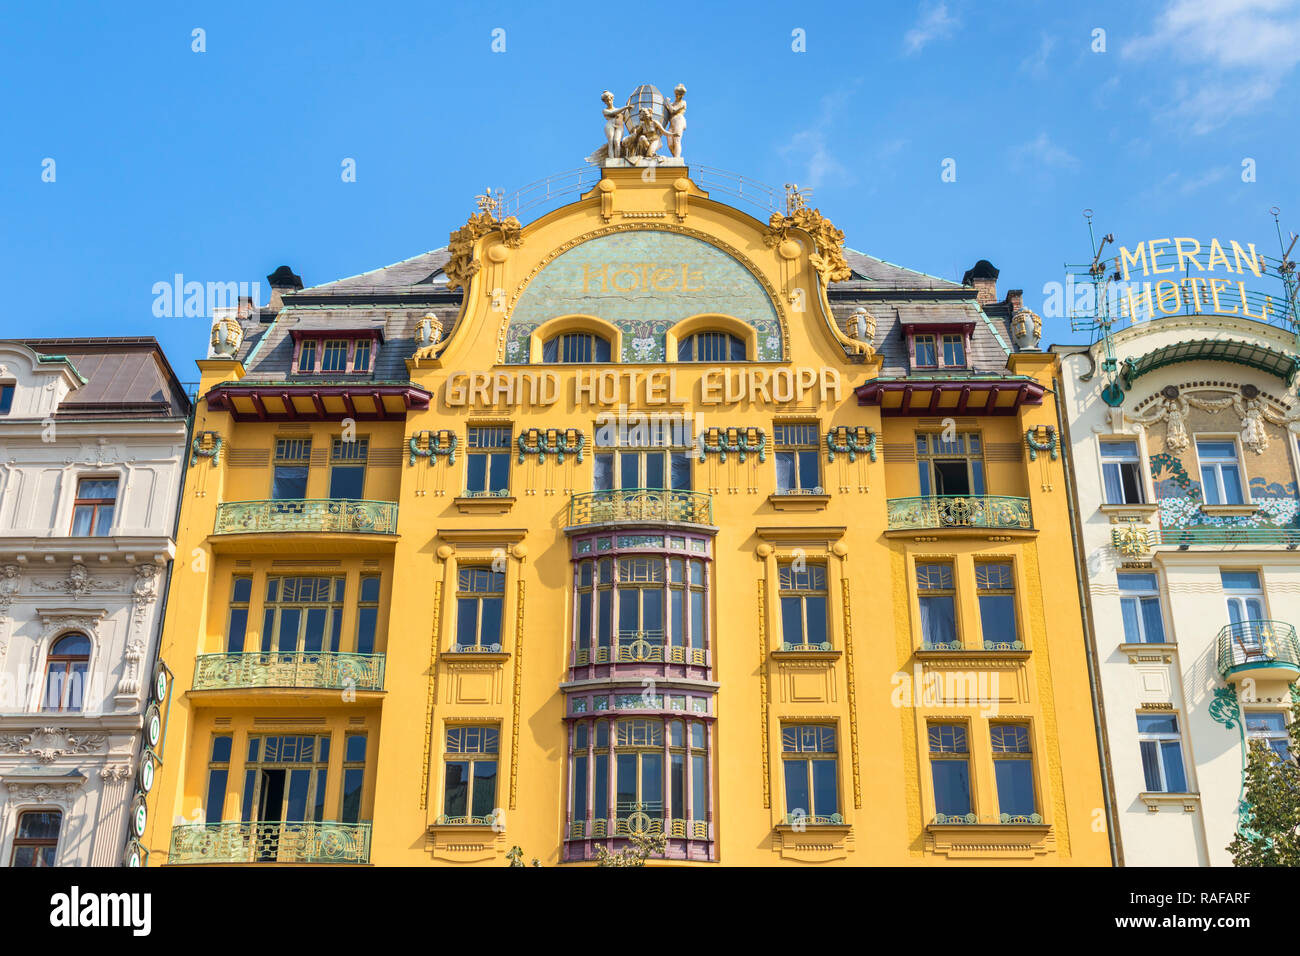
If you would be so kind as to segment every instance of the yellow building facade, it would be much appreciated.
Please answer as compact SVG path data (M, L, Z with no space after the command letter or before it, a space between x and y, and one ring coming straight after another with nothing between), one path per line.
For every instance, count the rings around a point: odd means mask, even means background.
M844 249L842 234L797 196L761 219L716 198L680 159L650 165L607 159L596 182L567 204L523 225L487 200L444 250L308 290L285 268L272 276L272 304L217 319L202 378L161 656L175 674L166 738L144 840L149 865L217 863L504 864L512 846L548 865L589 862L638 833L664 833L668 860L710 865L999 863L1105 865L1111 860L1054 389L1056 356L1037 350L1038 317L995 292L996 270L983 261L959 285Z

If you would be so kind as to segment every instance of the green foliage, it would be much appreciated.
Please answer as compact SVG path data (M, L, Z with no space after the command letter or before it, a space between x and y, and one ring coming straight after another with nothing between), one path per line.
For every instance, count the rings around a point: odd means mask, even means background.
M1245 789L1237 834L1227 848L1236 866L1300 866L1300 766L1293 760L1282 760L1259 741L1251 741L1245 774ZM1300 754L1300 702L1293 702L1291 722L1289 728L1291 754Z
M522 848L517 845L511 848L507 854L508 866L513 867L523 867L527 865L523 861L523 853ZM542 866L537 858L533 858L530 865L534 867Z
M652 856L662 857L666 849L666 838L664 834L656 834L640 833L629 836L629 845L616 854L611 854L604 845L598 844L596 848L598 866L629 867L643 867L646 859Z

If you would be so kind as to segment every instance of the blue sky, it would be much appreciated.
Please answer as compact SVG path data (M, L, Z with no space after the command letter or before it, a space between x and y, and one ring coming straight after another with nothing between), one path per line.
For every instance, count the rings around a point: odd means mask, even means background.
M152 286L180 272L190 282L258 282L285 262L312 284L366 271L443 245L486 185L513 189L576 165L602 141L599 93L609 87L621 102L638 83L689 86L685 158L778 186L791 181L814 187L813 203L847 233L850 247L954 280L980 257L1001 268L1000 289L1023 287L1028 306L1042 308L1042 287L1089 253L1084 207L1125 244L1160 236L1233 237L1278 255L1270 206L1281 206L1283 228L1300 231L1296 78L1300 54L1300 0L1168 0L1080 5L1043 2L752 3L724 8L395 3L10 4L0 16L0 74L6 112L0 146L0 245L6 289L0 335L156 335L183 379L197 378L192 360L205 354L208 322L201 318L154 318ZM1048 320L1046 341L1076 341L1063 320ZM356 161L356 182L341 181L343 159ZM941 181L943 160L956 160L956 182ZM191 51L195 28L205 31L206 52ZM505 53L491 51L496 28L505 30ZM54 159L55 181L41 181L44 160ZM806 51L793 51L795 30L803 30ZM1097 29L1104 30L1105 52L1093 52ZM1246 159L1253 160L1254 182L1242 181Z

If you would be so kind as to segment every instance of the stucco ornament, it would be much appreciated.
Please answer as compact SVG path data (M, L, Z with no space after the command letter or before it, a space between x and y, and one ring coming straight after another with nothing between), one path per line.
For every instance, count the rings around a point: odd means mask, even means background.
M112 582L91 578L88 569L82 564L77 563L70 567L67 578L54 582L38 582L34 585L40 589L50 591L62 591L75 598L81 597L99 590L112 590L116 585Z
M244 336L243 328L235 316L224 316L214 319L211 327L210 348L209 357L222 358L235 358Z
M1022 308L1013 315L1011 321L1011 326L1014 339L1018 348L1023 351L1032 351L1038 349L1042 331L1042 320L1040 316L1031 310Z
M1181 395L1178 387L1170 385L1165 387L1161 392L1162 398L1153 410L1143 416L1129 416L1130 420L1145 425L1152 425L1163 420L1166 424L1166 447L1175 452L1182 452L1190 445L1186 424L1190 409L1188 400Z
M79 755L96 752L106 747L108 734L75 732L66 728L45 727L25 733L21 732L0 734L0 753L34 756L41 763L53 763L58 757Z
M808 234L815 243L816 251L809 256L809 262L825 283L845 281L852 277L852 272L843 254L845 236L843 231L838 229L815 208L811 209L804 205L789 210L787 214L773 213L764 234L765 244L770 248L775 248L788 239L792 230L800 230Z
M854 309L846 322L845 331L849 337L869 345L873 344L877 329L877 319L864 307L859 307Z
M502 218L503 204L501 194L494 196L489 188L485 194L475 198L480 211L470 216L465 225L450 234L448 246L450 257L443 269L449 290L465 287L469 279L478 273L482 265L474 256L474 249L480 239L495 232L500 232L503 244L508 248L517 248L522 245L521 225L517 217L511 216Z
M419 359L432 357L438 350L443 338L444 328L442 321L436 314L428 311L417 323L414 333L414 340L417 346L413 358Z
M21 584L21 572L19 566L10 564L0 567L0 614L7 612Z
M631 130L623 145L624 157L631 160L646 159L657 159L663 137L670 135L668 131L653 114L649 108L644 107L639 110L637 124Z

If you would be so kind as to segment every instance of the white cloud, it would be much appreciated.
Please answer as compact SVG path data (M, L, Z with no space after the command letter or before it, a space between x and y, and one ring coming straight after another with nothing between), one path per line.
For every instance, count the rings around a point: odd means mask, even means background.
M838 92L823 97L818 115L811 125L794 133L784 146L778 147L778 152L783 156L803 157L806 164L806 172L801 186L821 187L849 185L855 181L853 175L837 158L828 141L834 139L834 122L847 114L850 96L860 83L856 81Z
M1038 77L1046 75L1048 58L1056 44L1056 38L1043 34L1037 49L1023 60L1020 65L1020 69Z
M1080 161L1065 148L1052 141L1046 132L1040 132L1036 138L1016 148L1015 153L1017 164L1023 166L1033 166L1040 170L1057 169L1069 170L1080 167Z
M1202 172L1189 174L1179 170L1172 171L1155 183L1141 192L1139 202L1146 204L1158 204L1173 198L1190 196L1208 187L1224 180L1229 173L1225 167L1213 167Z
M906 53L915 54L932 40L948 38L959 25L959 20L950 14L946 2L923 4L920 17L914 26L904 34L904 45Z

